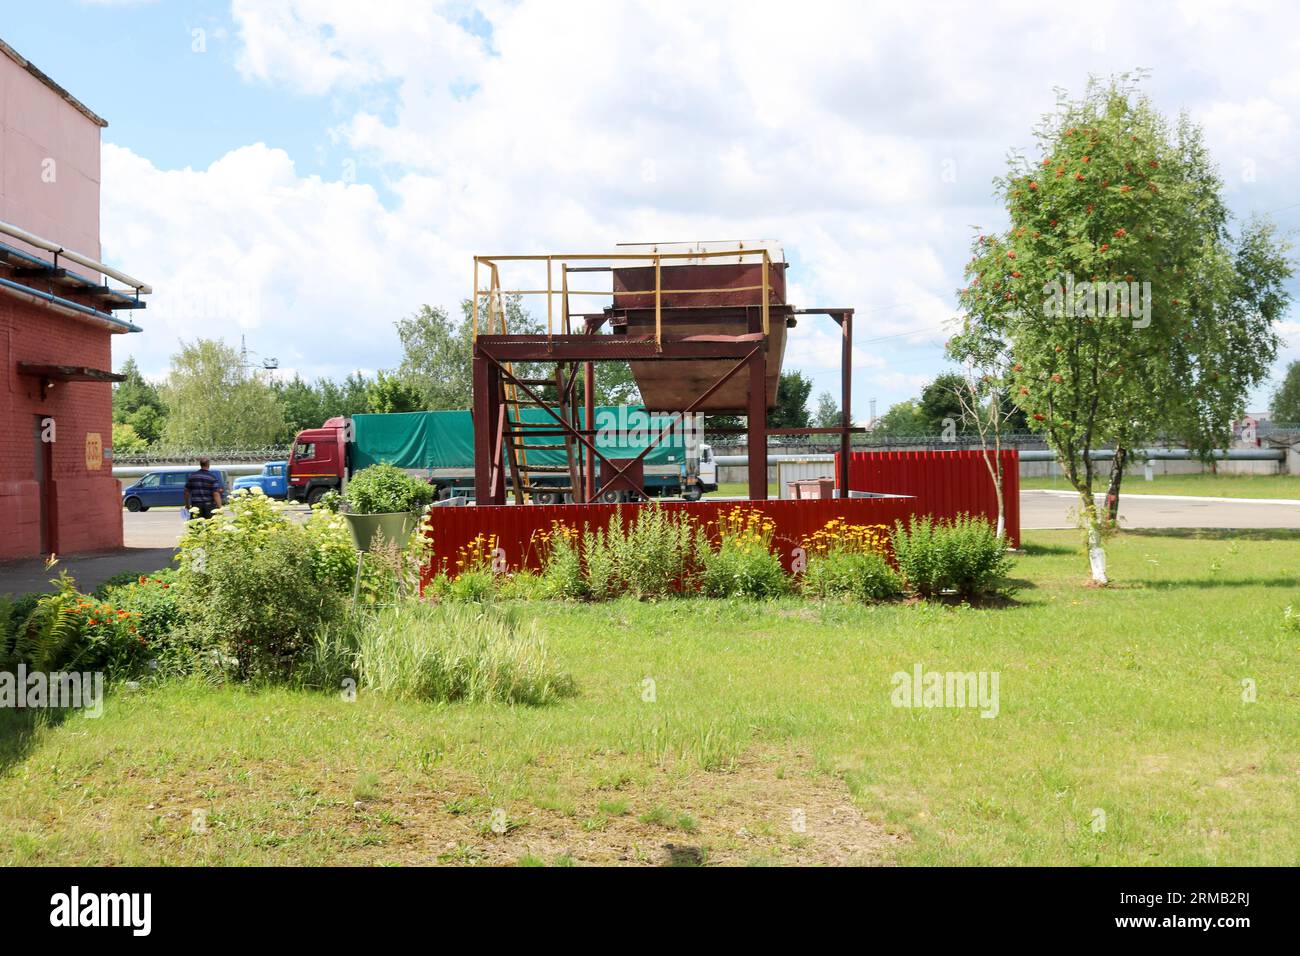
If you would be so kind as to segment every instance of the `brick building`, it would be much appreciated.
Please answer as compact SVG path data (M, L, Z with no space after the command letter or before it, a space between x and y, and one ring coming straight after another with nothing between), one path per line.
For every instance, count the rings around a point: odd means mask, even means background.
M100 130L106 123L6 44L0 41L0 559L121 548L123 537L119 486L111 471L111 381L111 339L114 334L139 332L138 326L114 313L144 307L139 297L150 287L99 262Z

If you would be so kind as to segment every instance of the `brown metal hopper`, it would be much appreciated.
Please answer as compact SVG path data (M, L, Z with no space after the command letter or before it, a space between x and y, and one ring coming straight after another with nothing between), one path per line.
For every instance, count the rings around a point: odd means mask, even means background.
M742 336L760 330L763 274L761 263L708 263L661 266L661 331L664 336ZM734 362L705 359L685 361L634 361L629 364L646 408L664 411L684 410L733 367ZM613 332L636 336L655 336L655 268L641 265L613 268L614 306L607 312ZM765 341L767 408L775 408L788 328L796 324L785 301L785 262L772 262L768 271L769 331ZM749 378L738 374L694 408L710 414L745 414L748 408Z
M735 365L731 360L695 359L674 361L633 361L629 364L646 408L658 411L679 411L685 409ZM758 309L683 309L662 309L662 328L664 336L699 335L741 336L749 333L752 324L758 328ZM767 408L775 408L788 328L796 324L788 306L774 306L770 308L769 333L765 341L766 357ZM743 414L747 413L749 389L747 376L737 375L696 406L694 410L711 414ZM635 336L655 336L655 314L651 308L612 315L612 331Z

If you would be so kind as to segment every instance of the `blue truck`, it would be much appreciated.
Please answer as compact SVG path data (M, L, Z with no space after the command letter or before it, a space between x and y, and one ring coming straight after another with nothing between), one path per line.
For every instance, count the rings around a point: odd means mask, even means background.
M277 499L286 499L288 489L288 460L266 462L260 474L240 477L234 481L233 490L260 488L263 493L269 497Z

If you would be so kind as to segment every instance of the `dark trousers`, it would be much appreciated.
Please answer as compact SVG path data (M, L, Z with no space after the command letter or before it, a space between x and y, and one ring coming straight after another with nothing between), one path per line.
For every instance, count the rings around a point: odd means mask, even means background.
M198 510L198 517L209 520L212 516L214 508L214 501L209 501L205 502L191 501L190 508Z

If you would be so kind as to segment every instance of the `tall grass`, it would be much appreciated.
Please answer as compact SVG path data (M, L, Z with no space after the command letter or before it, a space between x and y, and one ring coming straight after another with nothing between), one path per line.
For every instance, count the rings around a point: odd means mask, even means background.
M355 668L361 687L392 698L443 701L495 701L516 704L544 705L576 692L572 677L559 669L532 625L522 630L511 610L491 606L448 603L436 605L412 601L382 611L362 622L355 633Z

